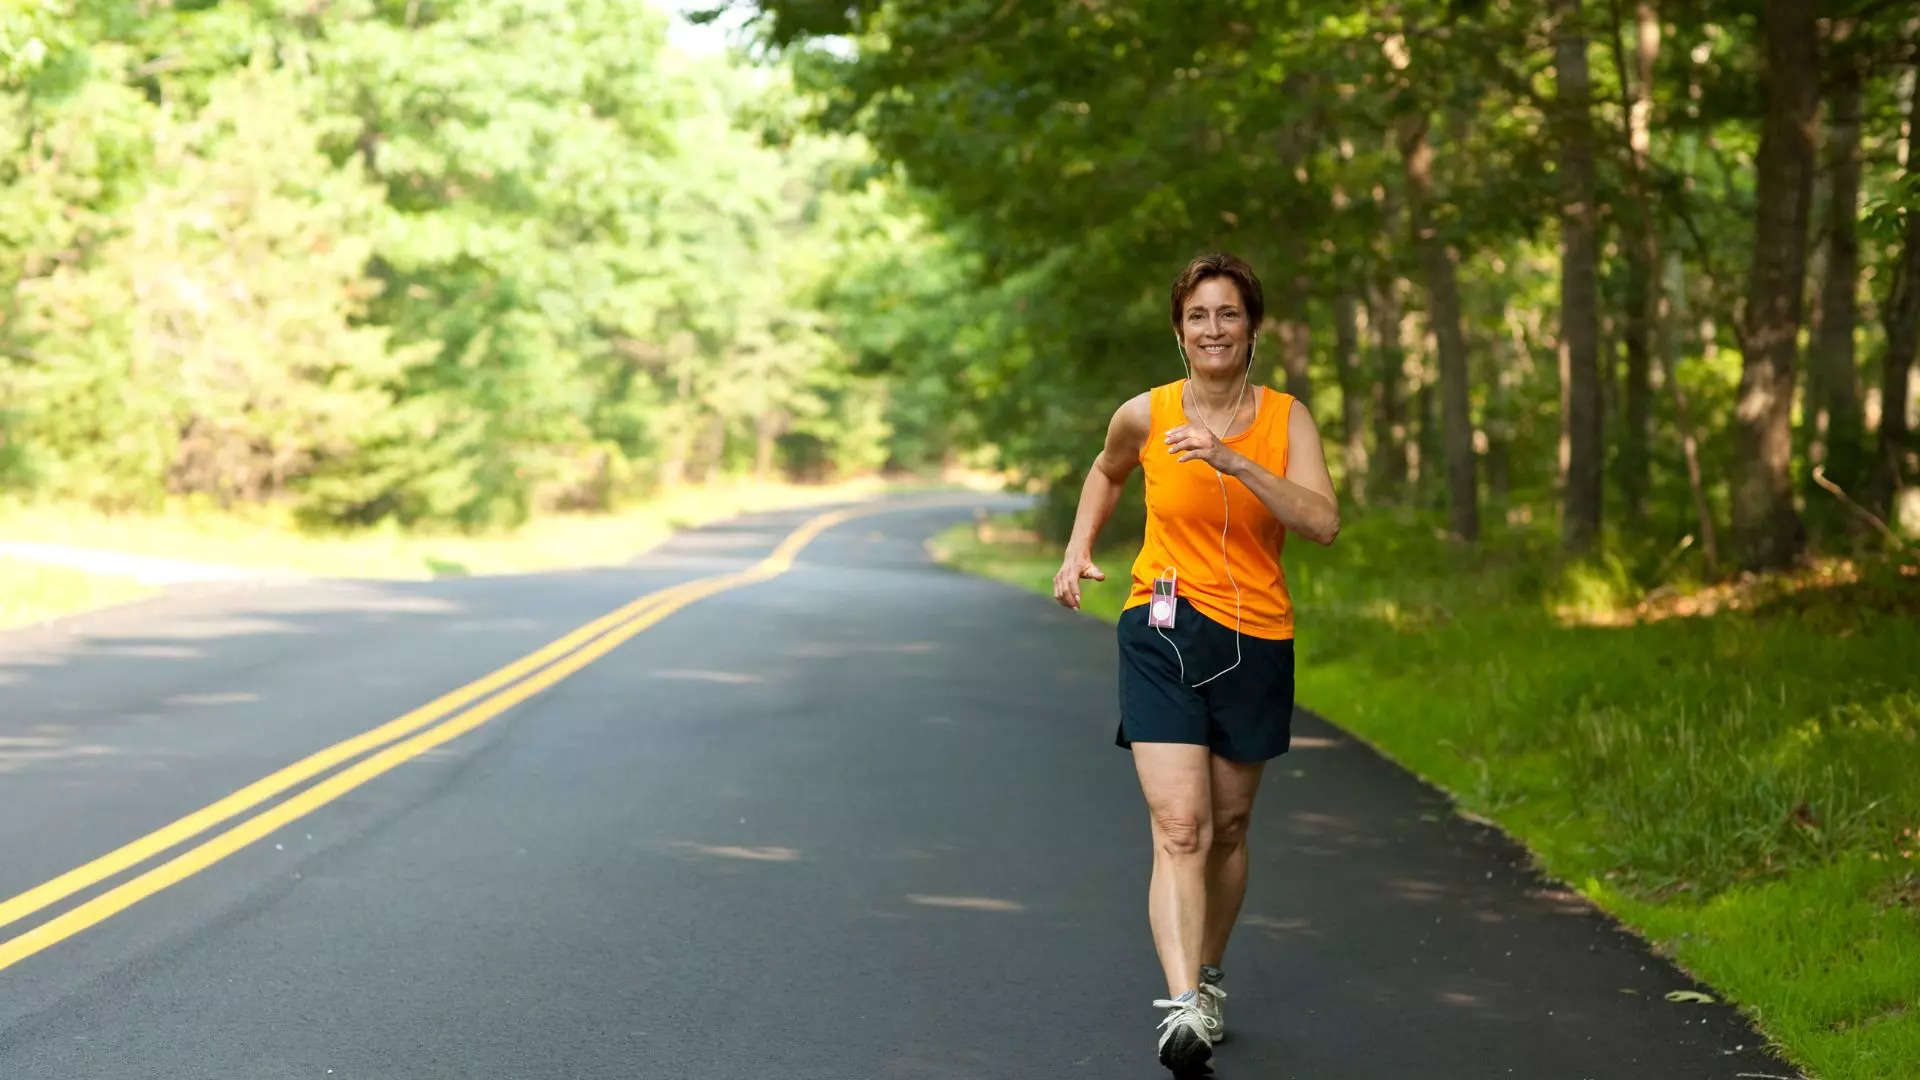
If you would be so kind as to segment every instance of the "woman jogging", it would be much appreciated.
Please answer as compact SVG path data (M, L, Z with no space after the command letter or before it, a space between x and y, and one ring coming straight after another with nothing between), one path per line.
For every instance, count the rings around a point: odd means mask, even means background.
M1294 398L1250 383L1250 368L1263 311L1262 289L1250 266L1232 255L1212 254L1195 258L1173 284L1170 317L1190 377L1130 398L1113 416L1102 450L1088 473L1053 594L1063 606L1079 608L1081 579L1105 580L1089 554L1133 467L1145 468L1146 537L1132 571L1132 590L1119 622L1120 747L1130 748L1150 816L1153 852L1148 908L1152 935L1168 986L1158 1044L1159 1060L1177 1075L1201 1071L1224 1034L1221 962L1246 889L1248 820L1265 762L1288 749L1293 698L1292 608L1280 559L1288 531L1330 545L1340 529L1338 508L1314 420Z

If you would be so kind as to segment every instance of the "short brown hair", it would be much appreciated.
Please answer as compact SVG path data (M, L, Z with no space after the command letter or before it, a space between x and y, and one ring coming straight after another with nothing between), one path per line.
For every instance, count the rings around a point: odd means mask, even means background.
M1171 318L1176 331L1180 326L1185 302L1204 281L1217 277L1225 277L1233 281L1238 290L1253 332L1258 333L1264 314L1264 300L1261 284L1251 267L1241 259L1228 253L1207 253L1194 258L1173 283L1171 301Z

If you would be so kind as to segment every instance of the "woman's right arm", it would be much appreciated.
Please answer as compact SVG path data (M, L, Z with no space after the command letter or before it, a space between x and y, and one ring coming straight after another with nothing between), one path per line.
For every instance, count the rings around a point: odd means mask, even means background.
M1127 477L1137 465L1151 426L1150 399L1144 392L1121 405L1110 422L1105 445L1091 467L1084 482L1071 535L1060 568L1054 579L1054 595L1059 604L1076 610L1080 605L1080 580L1088 579L1105 581L1105 575L1091 561L1090 554L1097 535L1111 515Z

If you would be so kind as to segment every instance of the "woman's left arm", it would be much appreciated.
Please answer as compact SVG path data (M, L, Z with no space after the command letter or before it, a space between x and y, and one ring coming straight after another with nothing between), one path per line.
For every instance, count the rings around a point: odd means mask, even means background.
M1169 451L1181 454L1178 460L1203 459L1223 473L1238 478L1286 528L1326 547L1338 536L1340 525L1338 502L1329 475L1318 428L1306 407L1295 399L1288 420L1288 460L1284 477L1278 476L1246 456L1217 441L1203 426L1183 425L1168 432Z

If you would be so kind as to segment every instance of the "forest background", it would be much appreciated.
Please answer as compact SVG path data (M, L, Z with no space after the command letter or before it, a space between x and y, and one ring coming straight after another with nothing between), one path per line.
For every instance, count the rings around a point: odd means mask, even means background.
M1732 994L1809 1069L1833 1077L1887 1076L1920 1056L1920 680L1916 343L1920 341L1920 20L1887 0L1462 0L1456 3L744 0L702 13L736 27L734 53L690 53L669 43L666 12L613 0L5 0L0 5L0 127L15 149L0 165L0 531L80 542L179 512L345 544L370 531L515 537L547 520L610 513L743 475L805 482L966 466L1002 470L1042 496L1025 544L954 538L957 562L1043 582L1108 415L1131 392L1179 376L1164 322L1166 285L1193 253L1226 248L1254 262L1267 285L1261 373L1311 407L1325 436L1348 527L1331 554L1288 552L1306 622L1303 697L1523 837L1545 863ZM1137 493L1105 534L1122 568L1140 524Z
M543 509L590 508L739 470L806 477L943 463L970 452L1059 490L1116 390L1166 376L1157 294L1190 253L1218 246L1252 259L1269 283L1271 375L1321 416L1350 502L1442 507L1449 533L1471 542L1486 518L1551 517L1576 553L1613 534L1666 549L1686 536L1700 572L1785 566L1806 550L1884 541L1874 520L1815 486L1814 465L1892 528L1916 527L1912 360L1920 319L1914 229L1913 19L1897 5L1862 0L1856 12L1748 5L1392 5L1373 11L1240 2L1184 19L1181 4L765 4L752 57L690 57L667 47L665 14L617 2L251 4L9 0L0 25L7 133L19 148L0 168L5 490L128 509L184 494L224 505L285 501L309 524L512 525Z

